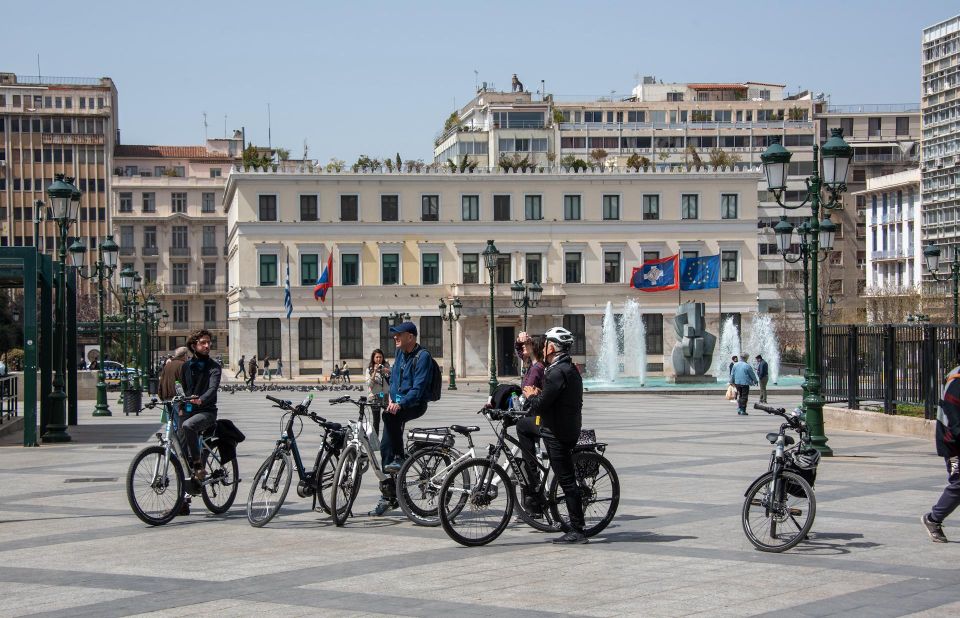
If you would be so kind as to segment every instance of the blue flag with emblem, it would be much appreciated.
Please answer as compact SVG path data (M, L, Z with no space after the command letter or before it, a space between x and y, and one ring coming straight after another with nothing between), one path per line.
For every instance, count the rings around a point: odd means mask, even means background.
M289 254L286 257L286 267L285 286L284 305L286 309L286 316L288 319L291 317L293 310L290 282L290 277Z
M669 257L645 261L642 266L634 268L631 278L631 287L647 292L657 292L677 289L678 271L677 273L678 255L673 255Z
M719 288L720 282L720 254L693 258L681 258L680 263L680 290L698 290Z

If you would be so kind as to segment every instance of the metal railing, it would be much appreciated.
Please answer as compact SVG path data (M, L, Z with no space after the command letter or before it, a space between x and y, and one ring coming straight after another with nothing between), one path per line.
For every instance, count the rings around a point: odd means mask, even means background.
M169 294L192 294L196 292L196 286L191 284L167 284L163 286L163 292Z
M219 248L215 246L201 246L201 254L204 256L215 256L219 253Z
M183 247L171 246L169 249L171 257L172 256L182 257L191 255L191 251L190 247Z
M200 294L209 293L221 293L221 294L226 292L226 284L198 284L198 290Z
M128 256L135 255L136 251L135 247L131 246L121 246L119 250L119 255L124 256Z
M172 331L195 330L201 328L205 328L211 330L227 330L227 322L224 320L213 320L211 321L169 321L165 327L160 328L158 332L162 335L168 334Z
M141 254L144 256L159 256L159 248L155 246L151 247L143 247L141 250Z
M849 113L872 113L895 112L920 112L920 103L900 103L898 104L861 104L831 105L827 107L827 114L836 113L840 114Z
M19 416L19 383L18 376L12 375L0 377L0 424L6 421Z
M883 325L828 325L821 328L822 355L821 364L823 394L827 402L846 402L849 408L859 408L862 402L880 403L887 414L897 414L897 404L923 406L925 419L935 419L941 381L946 373L956 365L960 346L960 325L926 324L919 325L887 324Z
M39 76L16 74L16 85L65 85L88 86L97 86L102 85L102 78L74 77Z

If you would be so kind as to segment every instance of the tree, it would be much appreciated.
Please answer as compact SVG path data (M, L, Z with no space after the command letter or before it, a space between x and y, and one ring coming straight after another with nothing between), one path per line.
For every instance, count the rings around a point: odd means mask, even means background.
M276 151L279 161L286 161L290 158L290 153L289 149L277 147ZM306 147L305 150L306 153Z
M558 109L554 108L552 114L553 122L558 125L564 121L563 113Z
M642 156L636 153L634 153L627 159L626 166L637 171L648 168L651 163L650 159L645 156Z
M807 111L797 106L795 106L789 109L788 115L788 119L792 121L802 121L806 119Z
M326 164L325 169L328 172L342 172L346 165L344 161L336 158L332 156L328 163Z
M476 168L478 164L476 161L471 161L467 155L463 155L459 163L455 162L454 159L448 159L447 164L451 171L462 173L473 172Z
M692 158L692 164L695 168L699 168L703 166L703 163L696 150L692 143L688 144L686 149L687 153Z
M905 321L908 315L920 313L921 309L921 294L918 288L911 286L876 286L865 290L863 296L866 302L868 321L880 323L900 323Z
M741 160L740 155L729 153L719 148L713 148L710 152L710 166L717 168L732 167Z
M396 154L395 162L395 166L398 171L402 171L403 166L401 157L398 151Z
M371 158L364 154L362 154L352 166L352 171L356 172L362 169L376 169L380 168L381 164L380 160L375 158Z
M4 294L0 294L0 354L4 353L13 348L19 347L22 343L23 300L21 291L18 298L18 293L14 292L12 298ZM20 313L20 322L15 322L12 315L15 309Z
M498 165L505 171L513 170L516 171L521 171L532 170L536 168L536 165L530 161L529 156L525 156L521 158L518 154L514 154L511 158L506 155L501 155Z
M258 148L249 143L242 153L243 166L246 168L266 168L272 164L272 158L266 153L262 154Z
M578 158L571 154L569 154L562 157L560 163L561 167L573 170L585 170L590 166L583 160Z
M409 173L415 172L419 172L423 171L425 167L425 163L422 159L412 160L406 160L405 165L406 171Z
M461 120L456 110L449 115L444 124L444 134L454 129L459 129Z
M607 151L602 148L597 148L590 151L590 158L596 162L597 164L602 166L608 155Z

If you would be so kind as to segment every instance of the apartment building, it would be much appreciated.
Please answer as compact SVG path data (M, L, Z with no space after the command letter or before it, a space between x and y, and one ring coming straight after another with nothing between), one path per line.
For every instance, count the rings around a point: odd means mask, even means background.
M117 145L114 155L115 167L112 188L114 208L112 214L115 239L120 246L119 263L121 269L129 265L142 275L145 291L154 294L169 317L159 326L157 349L164 353L184 344L190 331L203 326L214 333L213 354L225 353L227 345L226 314L226 218L221 206L226 179L232 167L241 157L242 138L212 139L201 146Z
M516 372L512 342L523 326L522 310L511 304L510 283L519 279L543 284L541 304L529 311L528 331L539 332L561 323L577 335L574 360L589 366L596 358L602 320L608 300L619 314L627 298L640 299L647 335L648 360L654 370L661 368L675 341L673 319L679 299L706 302L709 329L716 334L722 308L724 316L756 311L756 189L759 173L733 170L504 173L495 169L456 174L445 169L418 173L309 173L287 165L276 172L235 171L228 177L224 201L228 230L228 311L231 364L243 355L279 357L297 374L317 374L336 359L358 369L378 346L390 356L394 348L388 330L391 312L409 313L419 328L421 341L447 370L451 362L448 332L437 307L439 299L461 298L462 318L454 324L453 364L458 375L481 376L488 372L490 288L482 254L490 238L501 252L494 275L498 372L505 376ZM629 287L632 269L648 259L673 255L722 255L722 300L718 290L643 293ZM324 304L313 299L313 285L331 254L333 259L333 293ZM284 287L289 262L294 310L291 321L285 320Z
M53 252L58 233L55 222L44 220L35 228L36 200L48 201L45 192L57 172L72 177L81 194L78 221L71 227L70 234L79 238L91 250L95 250L102 238L110 232L109 209L113 151L117 137L117 90L111 78L92 78L29 76L0 72L0 246L37 246L47 253ZM89 293L91 283L84 281L81 289Z
M921 283L923 268L921 233L920 185L921 175L919 168L867 179L866 189L854 194L858 202L865 201L866 247L866 296L900 292L906 290L914 291Z
M941 269L948 269L960 244L960 95L960 14L924 29L922 33L921 99L922 127L921 184L923 219L923 243L937 245L942 249ZM926 281L932 280L927 274Z

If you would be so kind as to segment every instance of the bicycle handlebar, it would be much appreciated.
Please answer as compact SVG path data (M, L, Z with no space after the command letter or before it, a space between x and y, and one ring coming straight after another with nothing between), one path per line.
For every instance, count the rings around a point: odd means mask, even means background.
M776 408L772 406L768 406L760 403L755 403L753 407L755 409L763 411L772 414L784 416L786 415L786 408Z

